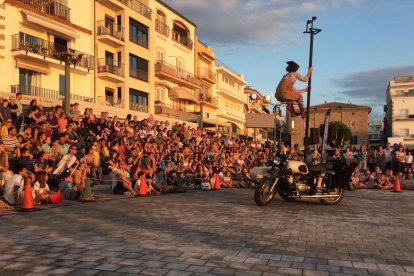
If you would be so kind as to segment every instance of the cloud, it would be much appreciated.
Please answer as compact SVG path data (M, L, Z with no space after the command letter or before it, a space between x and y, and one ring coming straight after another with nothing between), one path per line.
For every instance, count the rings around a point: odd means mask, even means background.
M332 81L341 89L339 93L343 96L340 98L345 98L354 103L369 103L369 106L373 107L373 115L383 114L382 107L386 102L386 91L389 81L396 76L414 75L414 65L408 65L406 66L393 66L385 68L380 68L372 70L353 73L341 79L336 79Z
M300 23L298 21L308 17L309 13L332 7L339 7L338 0L248 0L194 0L190 1L186 0L163 0L169 5L181 13L197 25L197 32L201 39L211 43L229 45L235 45L256 46L266 42L267 45L272 46L277 45L282 39L289 42L294 39L291 35L299 25L304 28L305 22ZM342 1L342 5L346 5L346 3L353 3L357 0Z

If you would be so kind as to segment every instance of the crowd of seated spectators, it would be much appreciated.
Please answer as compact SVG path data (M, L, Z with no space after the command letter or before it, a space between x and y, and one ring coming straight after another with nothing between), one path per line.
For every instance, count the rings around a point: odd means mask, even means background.
M185 123L171 123L167 120L162 121L156 120L151 115L144 119L139 119L135 116L128 115L126 119L121 119L116 116L110 118L108 113L95 114L92 108L86 108L82 113L77 103L72 105L67 115L61 106L46 109L33 99L24 113L21 103L21 94L17 93L10 101L2 99L0 103L1 136L0 149L0 189L6 202L15 205L19 199L15 196L22 192L24 184L29 180L34 188L33 195L36 203L46 203L54 191L60 190L66 199L77 199L82 193L87 182L94 184L109 184L114 194L137 195L142 179L144 179L148 195L205 187L215 183L218 173L221 187L254 187L254 182L249 173L251 167L263 165L273 158L273 145L269 142L260 143L247 138L235 138L222 135L220 131L208 133L203 129L191 127Z

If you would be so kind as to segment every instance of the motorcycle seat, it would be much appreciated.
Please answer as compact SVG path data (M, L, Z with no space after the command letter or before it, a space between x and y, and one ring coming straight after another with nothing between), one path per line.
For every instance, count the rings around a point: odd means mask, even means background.
M328 163L319 163L321 164L308 165L308 168L309 172L314 173L319 173L326 170L331 170L333 168L332 164Z

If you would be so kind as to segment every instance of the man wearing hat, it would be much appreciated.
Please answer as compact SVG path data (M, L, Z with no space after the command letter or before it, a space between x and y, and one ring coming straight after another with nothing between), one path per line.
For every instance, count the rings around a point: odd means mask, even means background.
M286 102L289 112L290 110L291 117L295 117L299 114L294 111L293 103L297 102L299 106L301 116L304 118L306 117L306 113L303 106L303 98L301 93L308 91L308 88L297 90L293 87L296 80L301 80L299 81L307 82L312 72L312 67L310 67L306 76L301 75L296 71L299 69L299 65L293 61L287 61L288 66L286 68L287 74L283 76L276 89L275 96L277 100L282 102Z

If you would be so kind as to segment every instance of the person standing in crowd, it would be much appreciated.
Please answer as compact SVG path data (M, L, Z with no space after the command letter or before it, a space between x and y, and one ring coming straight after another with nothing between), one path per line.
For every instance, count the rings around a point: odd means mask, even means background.
M395 173L396 174L403 172L406 156L404 148L401 144L400 146L399 144L398 149L395 153L396 164Z

